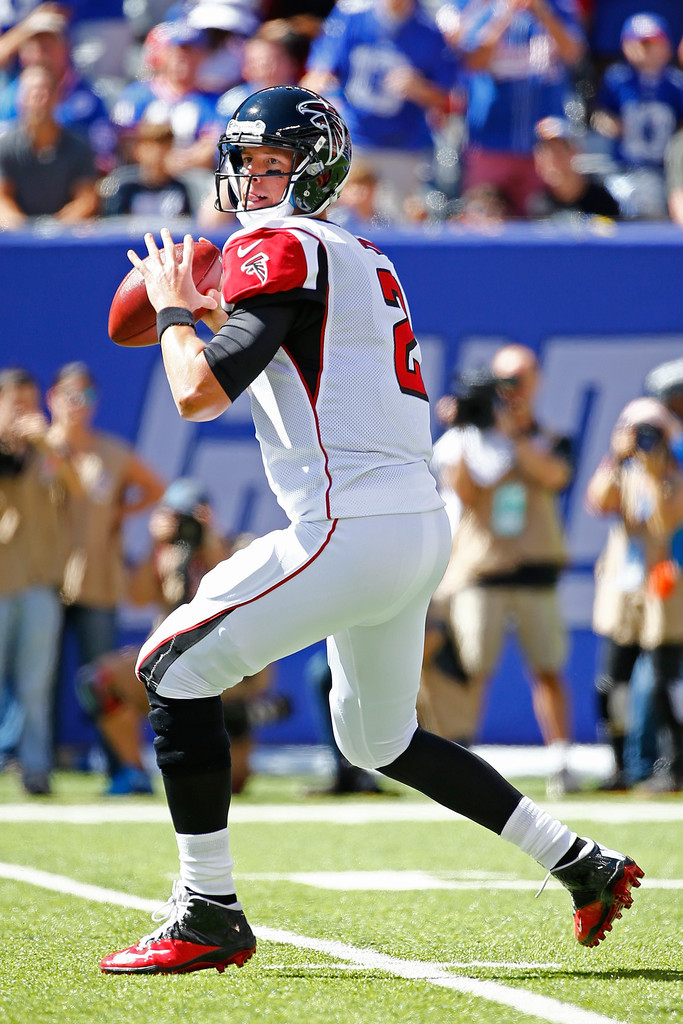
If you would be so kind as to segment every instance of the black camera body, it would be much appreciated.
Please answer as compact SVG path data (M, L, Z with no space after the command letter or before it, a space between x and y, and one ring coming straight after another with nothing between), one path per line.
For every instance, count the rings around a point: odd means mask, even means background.
M7 478L11 479L15 478L21 474L25 468L26 458L18 455L9 450L4 448L0 439L0 478Z
M652 452L664 442L665 436L664 431L656 425L648 423L641 423L636 425L635 430L635 447L640 450L647 453Z
M200 547L203 541L204 529L203 524L193 516L186 513L176 513L176 531L172 541L173 544L184 544L193 551Z
M453 426L473 426L481 431L494 427L496 406L499 399L499 381L486 367L473 370L464 371L454 376L452 383L452 394L458 401Z

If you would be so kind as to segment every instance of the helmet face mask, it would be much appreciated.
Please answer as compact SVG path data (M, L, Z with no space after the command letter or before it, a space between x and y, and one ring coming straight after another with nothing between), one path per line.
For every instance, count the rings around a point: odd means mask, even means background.
M351 158L351 143L345 123L331 104L311 91L291 86L282 86L261 90L242 103L228 123L226 131L219 141L219 162L215 177L217 194L216 208L225 212L235 211L241 223L246 227L273 215L284 217L296 212L305 216L315 216L336 199L348 174ZM277 174L283 181L282 199L272 205L249 210L245 208L254 175L243 172L242 147L249 148L268 146L293 152L290 172ZM240 186L246 181L244 191Z

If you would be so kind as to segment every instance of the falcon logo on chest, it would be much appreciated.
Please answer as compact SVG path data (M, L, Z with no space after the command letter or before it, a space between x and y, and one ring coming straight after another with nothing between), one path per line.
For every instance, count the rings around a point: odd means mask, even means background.
M269 256L263 252L258 252L241 264L241 271L247 275L256 275L262 284L266 283L268 276L268 266Z

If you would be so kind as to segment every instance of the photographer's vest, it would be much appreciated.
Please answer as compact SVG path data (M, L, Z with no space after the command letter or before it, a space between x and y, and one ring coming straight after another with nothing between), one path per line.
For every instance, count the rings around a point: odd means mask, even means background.
M622 519L611 526L606 544L595 565L595 594L593 612L593 629L596 634L610 639L622 646L637 644L649 650L664 643L683 643L683 577L679 572L670 594L665 598L657 595L648 585L648 575L657 563L671 558L671 537L677 527L665 536L654 533L648 524L655 502L650 494L651 482L635 462L624 465L621 475L621 497ZM678 488L683 487L683 475L677 471L671 483Z
M63 570L66 545L63 512L64 491L56 478L48 456L42 456L34 448L29 448L23 466L15 476L0 477L0 596L15 594L29 587L40 586L59 588Z
M505 586L506 577L511 576L510 585L520 585L517 576L526 568L548 568L548 579L551 584L568 559L557 506L557 493L528 479L517 467L513 468L492 488L478 488L473 503L464 507L454 538L451 560L439 592L445 595L469 585L492 583ZM540 432L537 436L550 448L553 438Z
M97 431L90 451L71 455L73 464L85 492L83 497L70 496L67 511L69 549L63 584L63 598L66 603L106 609L115 608L124 594L124 566L121 545L121 508L124 498L126 472L130 456L130 449L122 440Z

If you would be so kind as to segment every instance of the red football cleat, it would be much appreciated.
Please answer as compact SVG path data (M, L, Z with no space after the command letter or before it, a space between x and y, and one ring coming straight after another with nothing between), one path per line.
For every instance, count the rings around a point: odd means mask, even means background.
M157 919L168 910L168 918L156 931L141 939L136 945L109 955L102 960L100 966L103 973L149 974L187 973L210 968L223 972L228 965L234 964L240 968L253 954L256 947L256 940L242 910L230 909L205 897L188 893L180 883L176 882L170 900L152 916Z
M589 947L595 946L606 937L606 933L612 929L612 922L622 916L622 911L631 907L633 899L630 889L639 887L644 872L632 859L588 839L578 858L571 863L551 872L571 893L574 912L575 936L578 942Z

